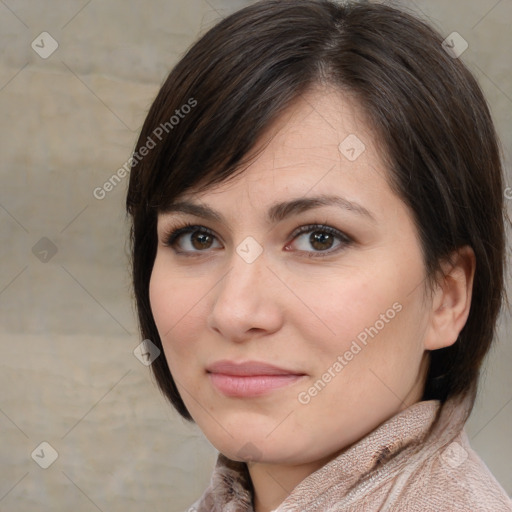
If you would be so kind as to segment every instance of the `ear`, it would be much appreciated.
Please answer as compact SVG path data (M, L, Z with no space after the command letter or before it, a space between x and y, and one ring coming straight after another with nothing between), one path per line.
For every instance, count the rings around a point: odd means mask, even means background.
M441 267L444 275L441 276L433 293L432 306L430 321L425 338L424 343L426 350L434 350L453 345L456 341L467 320L470 310L474 275L476 266L476 260L473 249L468 246L464 246L450 255L449 261L443 261Z

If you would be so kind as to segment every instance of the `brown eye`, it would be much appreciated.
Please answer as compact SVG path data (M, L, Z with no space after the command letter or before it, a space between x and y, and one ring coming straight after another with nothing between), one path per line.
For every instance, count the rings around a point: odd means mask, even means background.
M333 246L334 236L328 233L318 231L311 233L309 241L316 250L322 250L329 249Z
M318 225L302 226L294 235L294 241L300 239L302 235L310 234L308 237L302 237L304 241L299 246L298 250L301 252L308 252L310 257L320 257L329 255L345 248L353 242L352 239L340 231L328 226ZM331 249L335 244L336 239L340 240L335 249ZM290 247L292 243L287 246ZM311 247L314 249L312 252ZM294 242L296 246L298 245Z
M184 226L173 230L164 237L164 245L175 248L177 252L187 253L202 252L208 249L212 248L212 243L216 238L212 231L202 226L190 225L186 225Z
M210 247L212 242L213 237L208 233L200 231L195 231L190 234L192 235L190 239L193 247L199 250L206 249Z

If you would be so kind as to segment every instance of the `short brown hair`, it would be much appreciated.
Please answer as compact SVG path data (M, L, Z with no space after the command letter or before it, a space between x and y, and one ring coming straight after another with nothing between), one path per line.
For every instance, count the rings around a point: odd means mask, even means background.
M132 275L141 334L162 349L149 301L149 284L157 246L157 214L187 189L202 190L225 181L244 168L246 158L260 136L296 98L322 79L356 96L385 147L390 185L412 211L423 249L426 274L433 283L442 262L453 250L469 244L477 256L470 315L455 344L432 352L423 399L441 399L476 391L481 364L494 338L497 317L503 301L505 245L502 166L497 138L485 99L477 83L465 65L442 47L443 38L427 24L404 11L380 4L350 2L342 4L324 0L266 0L251 5L222 20L195 43L172 70L149 111L135 149L136 156L159 133L156 145L143 159L133 160L126 206L132 218L131 239ZM160 356L151 366L162 391L184 418L191 418L177 390L165 358ZM186 104L195 105L174 124L169 121Z

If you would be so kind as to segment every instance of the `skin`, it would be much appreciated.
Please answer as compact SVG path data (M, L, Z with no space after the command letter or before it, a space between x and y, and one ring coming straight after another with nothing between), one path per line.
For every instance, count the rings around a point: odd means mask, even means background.
M263 149L239 177L201 194L188 193L181 197L217 209L227 220L223 223L176 212L158 215L159 244L150 284L151 307L172 375L188 410L209 441L230 459L250 461L249 469L255 492L255 511L266 512L278 506L299 482L394 415L421 399L428 365L428 351L454 344L469 312L475 255L466 247L454 255L453 265L443 264L446 276L431 293L427 293L422 252L411 212L389 187L384 162L378 151L378 142L354 99L328 86L317 86L301 97L267 132L256 149ZM260 397L244 398L225 397L212 384L204 368L218 359L264 361L305 374L299 381ZM265 212L275 202L322 194L336 194L367 208L373 218L332 205L298 213L275 224L267 224ZM350 347L359 334L377 322L397 302L401 308L361 350L307 403L299 402L299 393L307 392ZM211 229L215 234L203 245L194 244L191 232L182 236L174 248L164 245L166 231L187 221ZM338 238L316 245L311 237L318 228L294 237L295 229L312 223L333 227L353 239L348 245ZM352 162L337 147L350 134L354 134L365 144L365 151ZM235 249L250 235L265 249L251 264L238 255ZM242 456L241 450L250 446L252 457Z

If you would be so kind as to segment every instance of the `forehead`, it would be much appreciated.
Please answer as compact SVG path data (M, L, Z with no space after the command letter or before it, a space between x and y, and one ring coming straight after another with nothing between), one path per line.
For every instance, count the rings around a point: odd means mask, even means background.
M249 165L233 179L213 186L199 193L192 188L179 196L176 200L213 199L219 194L232 190L239 190L244 184L254 192L258 189L267 197L287 191L296 195L304 195L309 191L327 195L335 189L339 191L345 187L359 185L367 188L382 187L386 179L384 164L377 151L379 146L375 136L355 98L329 86L317 86L303 94L281 114L277 120L263 133L248 157Z

